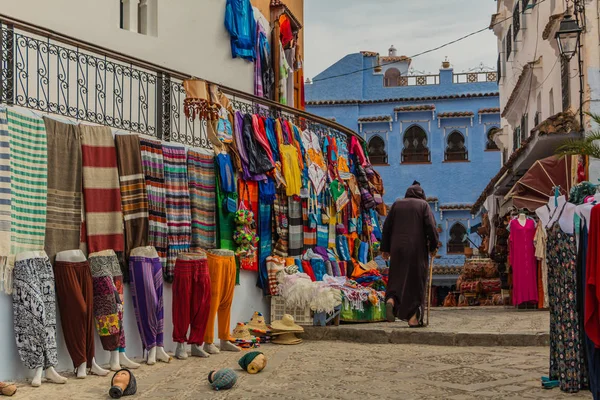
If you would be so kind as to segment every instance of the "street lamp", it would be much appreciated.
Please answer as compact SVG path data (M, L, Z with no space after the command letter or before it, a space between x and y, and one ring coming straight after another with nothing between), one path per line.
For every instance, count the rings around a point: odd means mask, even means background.
M582 30L577 21L573 19L571 15L566 15L560 23L560 27L555 36L557 40L560 54L568 60L572 58L578 50L580 38Z

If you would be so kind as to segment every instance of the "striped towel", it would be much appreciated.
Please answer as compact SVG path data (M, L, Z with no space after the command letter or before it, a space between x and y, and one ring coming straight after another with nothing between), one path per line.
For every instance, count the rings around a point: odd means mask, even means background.
M275 244L273 250L273 254L280 257L288 257L288 238L289 234L288 213L288 202L285 190L277 190L275 201L273 207L274 221L276 237Z
M214 160L214 154L204 154L196 151L188 150L187 162L191 209L192 227L192 237L191 248L193 252L202 249L212 249L216 247L216 209L215 205L216 197L216 188Z
M304 198L301 200L302 204L303 233L303 241L304 245L302 249L307 250L316 246L317 242L317 230L316 221L314 221L315 216L314 207L312 207L312 199L308 198ZM314 227L311 227L311 218L313 219Z
M131 251L136 248L148 245L148 228L149 224L148 207L148 200L142 163L141 155L140 140L138 136L134 134L120 134L115 137L115 141L117 152L117 158L119 170L119 176L125 235L125 261L129 266L129 255ZM124 274L124 278L125 282L129 282L128 276Z
M12 288L11 275L11 271L8 267L8 256L10 255L11 223L11 190L10 181L11 177L10 170L10 150L8 125L6 112L6 108L0 108L0 291L3 290L10 294Z
M289 243L288 254L290 257L294 257L302 255L304 242L303 239L303 230L302 207L302 203L300 197L296 196L288 197L289 205Z
M165 275L165 281L172 283L174 276L174 269L177 255L182 252L186 252L190 250L191 237L191 223L190 200L187 176L186 153L186 148L177 146L163 145L164 174L166 191L166 212L168 228L168 241L167 264Z
M82 199L82 161L81 144L76 125L58 121L44 116L47 137L48 155L48 184L47 217L45 244L45 250L51 263L54 264L55 255L60 252L79 248L81 223Z
M46 226L47 186L47 142L44 122L41 118L21 114L12 110L7 111L10 147L11 199L11 228L10 251L11 257L26 251L40 251L44 249L44 242Z
M85 226L87 238L87 249L89 254L105 250L113 250L117 252L124 252L123 216L121 206L121 198L116 153L113 136L110 128L102 126L93 126L79 124L78 129L81 138L82 148L83 185L85 216Z
M161 143L157 141L140 138L142 164L145 177L147 196L148 196L149 220L148 245L154 246L159 256L163 268L166 268L168 241L167 242L168 229L166 215L166 192L165 188L163 156Z

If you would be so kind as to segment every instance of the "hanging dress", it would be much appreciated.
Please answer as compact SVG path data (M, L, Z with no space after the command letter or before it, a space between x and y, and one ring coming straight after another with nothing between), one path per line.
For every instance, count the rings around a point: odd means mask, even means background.
M580 332L579 318L577 310L577 296L576 292L577 282L577 247L574 235L565 233L560 226L559 222L567 202L562 208L558 217L552 225L546 227L547 231L548 292L550 303L550 379L560 381L560 387L562 391L573 393L588 387L587 369L585 364L583 344L580 339Z

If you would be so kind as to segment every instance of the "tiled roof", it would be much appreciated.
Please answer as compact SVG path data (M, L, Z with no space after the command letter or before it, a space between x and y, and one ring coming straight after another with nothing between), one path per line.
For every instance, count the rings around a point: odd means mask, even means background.
M375 116L363 116L358 118L358 122L388 122L392 121L392 117L388 115L379 115Z
M394 110L396 112L402 112L423 111L428 111L435 110L435 105L416 105L412 106L403 106L395 107Z
M379 55L379 53L370 51L361 51L360 53L365 57L375 57Z
M470 111L465 111L463 112L448 112L438 113L438 118L454 118L473 117L474 113Z
M560 13L558 14L550 15L549 20L544 29L543 32L542 36L543 40L546 40L550 38L550 34L551 34L554 28L560 20L564 14Z
M480 114L499 114L500 112L500 108L498 107L496 108L487 108L481 109L477 112Z
M454 266L436 266L434 263L433 274L436 275L459 275L462 273L463 267L458 265Z
M385 63L404 62L405 61L410 62L413 60L409 57L404 55L400 56L388 56L380 57L380 62Z
M529 137L522 142L521 147L514 151L509 158L496 175L492 178L479 197L471 209L471 214L475 215L480 209L492 190L505 173L511 169L521 154L525 152L535 137L554 134L577 132L580 130L579 124L573 114L566 112L561 112L545 120L537 126L533 128Z
M432 203L437 202L440 200L436 197L427 197L426 200L428 203Z
M443 204L445 205L440 205L439 208L441 210L467 210L471 209L473 205L471 204Z
M356 104L370 104L387 103L408 102L429 101L453 99L489 97L499 97L499 92L488 92L486 93L469 93L457 95L444 95L436 96L414 97L392 98L372 100L327 100L309 101L305 103L308 105L333 105Z
M528 63L524 66L522 72L519 77L507 102L501 115L503 117L505 117L510 109L513 103L516 101L520 94L519 92L521 87L524 83L529 73L532 73L533 67L538 63L541 57L536 60Z

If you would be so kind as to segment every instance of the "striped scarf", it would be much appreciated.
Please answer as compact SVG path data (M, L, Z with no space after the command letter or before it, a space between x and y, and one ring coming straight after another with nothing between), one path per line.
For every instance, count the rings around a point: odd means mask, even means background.
M214 154L206 154L190 150L188 150L188 155L187 162L191 209L192 227L192 237L191 248L193 252L202 249L212 249L216 247L216 210L215 206L216 196L216 187L214 161Z
M273 207L274 219L276 238L273 253L275 255L283 258L288 257L289 244L288 243L289 234L288 213L288 200L284 189L277 191Z
M162 146L160 142L141 138L140 141L142 164L145 177L147 195L148 199L149 217L148 244L155 247L161 261L163 268L166 268L168 242L167 240L168 230L166 215L166 195L164 175L164 168Z
M87 249L89 254L107 250L113 250L120 253L124 250L123 217L121 206L121 198L115 146L111 130L107 127L83 125L79 124L78 128L82 144L83 186L85 213L85 225L87 237Z
M10 251L11 258L19 253L27 251L40 251L44 249L44 242L46 226L47 186L47 145L46 132L43 120L37 117L24 115L8 109L7 114L10 147L11 215L11 228Z
M302 208L302 204L301 199L297 196L288 197L289 203L289 243L288 256L293 257L302 255L303 249L303 231Z
M312 201L313 203L313 198L304 198L301 200L302 204L303 234L303 242L304 244L303 249L306 250L314 247L317 243L317 237L316 214L314 211ZM311 228L311 223L315 225Z
M11 227L11 192L10 181L11 177L10 168L10 143L6 109L1 107L0 112L0 291L4 290L9 294L11 292L12 286L10 270L8 267L8 257L10 253Z
M115 141L117 152L117 156L124 223L125 237L125 261L128 266L129 255L132 250L138 247L143 247L148 245L148 229L149 225L148 200L142 164L141 153L140 140L138 136L134 134L122 135L116 135ZM124 276L125 282L129 282L129 276Z
M167 267L165 273L165 281L169 283L173 283L175 262L179 253L190 251L191 235L191 224L190 201L187 174L186 151L184 147L165 145L163 144L162 148L163 152L165 185L166 191L166 211L168 230L168 240Z

